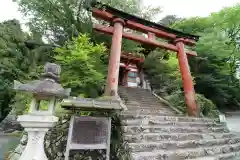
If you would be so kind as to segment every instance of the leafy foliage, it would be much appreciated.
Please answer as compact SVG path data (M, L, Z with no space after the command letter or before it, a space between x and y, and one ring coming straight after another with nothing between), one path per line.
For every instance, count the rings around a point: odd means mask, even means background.
M161 19L159 23L166 26L170 26L174 24L179 21L183 20L183 19L178 17L175 15L167 15Z
M15 94L12 89L12 86L13 80L18 79L26 79L26 73L28 73L30 69L31 65L31 61L33 60L33 57L27 48L24 43L26 36L24 32L22 32L19 22L16 20L9 20L11 21L6 21L0 24L0 69L0 121L6 116L11 109L10 108L13 101L14 94Z
M0 64L1 68L0 73L0 109L2 115L6 115L10 109L11 103L15 100L13 107L26 106L23 104L28 103L24 96L17 95L13 100L14 94L11 88L13 79L23 80L37 78L43 63L47 61L59 63L62 67L62 77L61 81L64 86L72 89L72 95L77 96L82 95L86 97L96 97L102 94L106 74L108 53L106 48L110 47L111 41L110 37L93 32L92 27L92 22L106 23L93 19L90 13L83 8L83 0L16 0L25 16L29 18L28 26L32 34L30 35L23 33L18 22L14 21L5 22L0 24ZM236 5L204 18L194 17L186 19L182 19L171 15L166 17L160 22L184 32L202 35L195 49L200 54L196 57L189 57L189 62L195 83L195 89L197 93L197 99L201 109L202 114L206 116L215 116L217 112L216 106L221 109L228 109L230 108L239 109L240 105L239 86L239 80L235 77L239 62L239 37L240 25L239 18L240 6ZM155 50L151 55L146 58L145 65L145 70L153 88L157 90L157 93L167 99L175 106L181 110L186 111L181 78L175 53L168 52L164 50ZM150 20L161 11L158 7L143 7L139 0L123 0L120 4L118 0L103 0L103 2L122 10ZM125 160L127 154L121 139L121 132L118 127L120 119L116 118L114 122L112 139L116 140L112 146L114 160L122 156ZM28 39L34 39L42 44L42 36L45 36L50 44L57 44L61 46L53 52L51 47L47 47L39 46L30 51L23 42ZM123 51L138 52L139 48L138 44L123 39Z
M222 110L239 108L239 97L237 93L239 90L239 81L236 77L236 72L238 67L239 51L238 43L239 31L239 22L235 21L240 10L240 5L235 6L230 8L226 8L219 12L204 18L195 17L176 21L172 26L181 31L201 35L200 41L197 43L196 50L198 53L198 57L189 57L189 63L195 83L195 89L197 93L197 98L203 114L209 113L213 117L216 113L215 105ZM185 106L183 99L185 97L180 96L182 92L176 88L176 93L173 92L165 97L178 107L184 111L183 106ZM151 75L152 83L155 84L156 78L159 82L159 77L162 73L162 69L159 67L149 66L148 71ZM167 71L163 72L174 72L170 69L171 63L167 64ZM165 85L161 86L159 84L156 88L161 90ZM170 88L175 85L169 83L166 88ZM213 101L213 103L206 99L207 98ZM151 74L152 70L156 73ZM170 20L174 17L170 16ZM156 62L159 66L159 62ZM167 18L166 16L163 21Z
M131 155L130 153L131 151L129 147L128 146L126 141L124 141L123 135L123 131L121 125L121 116L117 114L112 117L111 138L111 159L118 160L124 160L128 159L129 160L131 159Z
M239 107L239 96L236 95L239 89L238 81L235 76L237 67L239 51L238 47L239 31L239 24L237 16L239 12L239 4L233 7L225 8L221 11L204 18L195 17L184 19L171 15L166 16L159 22L188 33L199 34L201 38L196 48L199 57L189 57L191 70L196 84L195 86L196 92L201 94L210 99L220 108L227 108L224 106ZM47 36L49 42L56 43L62 45L68 40L73 40L72 37L76 37L81 33L89 33L92 42L97 43L104 42L107 48L110 48L111 41L109 37L92 32L92 21L96 22L88 12L83 8L83 0L72 0L62 1L44 0L40 1L34 0L16 0L20 7L20 9L30 20L28 24L32 32ZM147 58L146 63L146 71L152 67L148 74L150 79L157 79L158 81L152 81L154 87L159 90L160 95L169 95L182 90L181 79L177 65L177 61L173 54L168 62L166 58L164 51L155 51L165 55L160 58L162 62L156 62L157 67L153 66L151 62L155 62L155 58ZM140 1L134 0L126 0L120 4L118 0L104 0L101 2L106 3L119 9L151 20L154 16L160 12L159 7L143 7ZM74 95L78 95L77 90L85 92L86 82L95 82L87 78L84 82L78 82L73 80L70 84L66 84L66 86L76 86ZM136 52L139 49L137 43L123 40L123 50ZM48 52L46 57L39 56L44 62L54 56L53 52ZM68 68L68 74L77 73L75 68ZM101 76L92 78L97 79L104 75L104 69L100 69ZM107 64L107 53L103 63ZM90 96L90 93L84 93L86 96ZM92 83L94 87L89 88L95 88L96 83ZM100 94L93 93L95 96ZM97 23L103 23L101 20ZM86 73L85 76L91 75ZM157 83L159 81L162 83ZM72 77L70 78L77 79Z
M145 68L147 75L148 80L150 80L152 87L158 95L162 96L165 99L169 101L172 105L173 106L184 113L187 113L187 111L182 85L183 87L180 72L178 66L178 61L175 53L171 53L166 56L166 52L160 50L160 52L151 53L151 55L149 55L145 61ZM206 116L213 117L217 116L217 110L216 105L212 103L212 101L200 94L197 94L197 100L198 104L200 107L200 111L202 115Z
M72 89L72 93L77 97L80 93L84 93L88 97L95 97L99 96L99 93L104 85L104 80L106 73L106 64L105 66L102 58L105 54L106 49L103 44L95 45L91 43L89 38L86 34L82 34L78 37L73 39L73 41L69 41L62 47L55 50L58 53L55 57L57 63L61 65L63 71L62 72L61 80L63 85L64 86Z
M220 113L217 108L215 104L213 104L213 102L202 95L200 94L196 94L197 101L198 105L200 108L200 114L207 117L218 117L219 113ZM171 104L183 113L187 114L187 109L185 103L184 93L179 91L174 94L169 95L165 97Z
M156 51L150 54L146 59L144 65L148 80L150 80L152 86L156 91L156 93L162 96L164 96L172 94L179 90L180 90L181 82L181 76L178 67L178 62L175 53L167 53L166 55L166 51L162 50L157 51L159 52Z
M213 101L213 102L220 110L234 109L238 109L240 100L237 92L239 92L239 81L236 76L239 60L239 28L240 26L236 16L240 11L240 6L236 4L236 6L224 9L218 13L214 13L208 17L203 18L195 17L187 19L177 20L172 24L170 23L171 26L184 32L201 35L201 37L195 49L198 53L198 57L189 57L189 63L195 83L195 88L196 92ZM146 70L150 76L150 80L154 86L158 91L160 95L168 97L173 97L177 98L176 101L179 101L179 104L176 103L177 106L182 106L186 105L179 100L178 95L183 88L175 87L175 92L165 92L173 87L176 82L171 80L175 78L175 80L180 78L176 76L169 76L169 73L179 72L176 68L173 72L171 63L167 61L159 63L158 61L151 59L148 65ZM174 17L168 16L161 21L171 20L174 20ZM205 99L198 96L200 105L204 105L201 101L202 99L205 104ZM167 80L163 82L161 77L164 75ZM209 102L209 110L214 108ZM151 61L155 63L155 65L151 65ZM162 54L162 58L164 58L165 54ZM178 85L182 86L181 81ZM174 102L173 98L170 100Z
M92 18L91 13L86 11L84 7L85 0L61 0L57 1L53 0L14 0L19 4L21 12L27 17L29 17L29 25L31 30L37 31L43 34L47 37L49 41L60 44L64 44L65 41L70 39L75 36L76 36L80 33L90 33L92 40L102 40L102 38L106 39L106 36L102 36L100 35L96 36L92 31ZM145 18L151 19L152 17L160 12L160 7L155 7L153 8L149 6L145 7L142 6L140 1L136 0L122 0L120 4L118 0L102 0L101 2L105 3L127 12L132 13Z
M198 52L198 56L189 58L190 62L189 62L192 72L192 74L195 78L196 85L195 86L196 92L202 94L208 98L222 110L231 109L236 109L240 107L239 104L240 99L237 93L239 90L239 81L236 77L236 70L238 66L238 61L240 53L238 45L238 30L240 26L238 21L234 21L236 20L235 14L238 14L240 10L240 6L236 4L236 6L229 8L224 9L218 13L213 14L208 17L204 18L200 18L196 17L179 22L173 25L174 27L183 31L190 32L201 35L200 41L198 43L196 47L196 51Z
M198 94L196 95L198 104L200 107L200 111L202 115L209 117L218 117L219 113L220 113L217 108L215 104L210 100L204 97L204 95Z

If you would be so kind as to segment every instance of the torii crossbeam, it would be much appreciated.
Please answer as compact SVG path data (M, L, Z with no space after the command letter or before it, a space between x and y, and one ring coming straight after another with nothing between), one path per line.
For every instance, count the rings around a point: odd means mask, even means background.
M106 26L98 24L94 24L94 29L100 32L112 35L112 42L110 56L109 61L107 83L105 91L105 95L113 95L117 94L118 86L119 70L119 66L121 54L122 37L131 40L156 47L167 49L172 51L177 52L180 70L182 77L184 89L185 98L188 110L188 114L191 116L198 116L199 109L197 103L192 79L189 67L187 56L188 55L196 56L198 54L194 51L185 50L185 45L194 46L198 40L199 36L189 34L178 31L161 25L118 10L107 5L99 2L88 0L87 3L91 5L87 5L88 10L91 10L93 16L98 19L105 20L114 26ZM143 36L131 33L124 32L123 29L128 28L137 31L141 32L148 35L147 38ZM158 37L169 41L169 43L164 43L156 40L155 37Z

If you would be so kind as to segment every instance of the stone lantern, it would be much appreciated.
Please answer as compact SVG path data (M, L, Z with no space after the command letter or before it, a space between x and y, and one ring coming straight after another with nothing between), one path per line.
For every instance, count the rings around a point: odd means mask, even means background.
M60 74L61 70L60 66L52 63L46 63L44 68L44 72L42 75L40 80L36 80L26 84L23 84L17 81L14 81L14 89L20 91L30 92L33 96L28 114L24 115L18 117L18 120L28 134L28 140L27 145L19 160L48 160L44 151L44 138L47 131L54 126L55 123L58 122L58 118L54 116L55 109L57 100L63 98L68 97L70 93L69 89L65 90L59 83ZM44 111L41 105L43 100L49 104L44 107Z

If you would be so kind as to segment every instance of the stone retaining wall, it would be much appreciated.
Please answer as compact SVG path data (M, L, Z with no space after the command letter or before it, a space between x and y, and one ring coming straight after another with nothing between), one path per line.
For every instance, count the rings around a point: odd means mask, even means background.
M69 122L70 121L61 121L63 122L59 123L53 128L49 131L45 137L45 151L47 156L49 160L64 160L64 155L66 147L67 141ZM95 151L85 150L86 151L71 152L70 154L70 158L71 156L73 160L78 160L83 158L84 157L86 158L83 160L97 160L95 159L101 160L105 160L105 151L103 150L99 150ZM25 148L27 143L27 136L25 133L21 140L21 142L14 151L10 154L9 159L10 160L18 160L21 154Z

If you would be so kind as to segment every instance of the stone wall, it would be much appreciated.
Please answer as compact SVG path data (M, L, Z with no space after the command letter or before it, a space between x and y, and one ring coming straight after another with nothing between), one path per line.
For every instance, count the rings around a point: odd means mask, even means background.
M69 120L64 120L59 123L53 128L49 131L45 137L45 151L47 156L49 160L64 160L64 154L66 149L67 139L68 134ZM84 151L71 152L70 155L70 159L73 160L77 160L81 159L88 160L105 160L105 151L103 150L86 150ZM27 143L27 136L28 135L24 134L21 140L21 142L14 151L10 154L9 159L10 160L18 160L25 147Z
M23 129L23 128L19 123L18 121L17 123L17 116L10 113L2 122L1 120L0 127L0 132L5 133L11 133L17 131L22 131Z
M48 132L45 138L45 146L46 154L49 160L64 160L64 154L66 150L66 146L67 142L69 125L69 118L68 120L64 120L56 125L55 127ZM70 159L75 160L83 159L86 160L105 160L105 151L101 150L86 150L82 151L70 152Z
M64 156L67 140L68 130L69 124L69 120L65 121L63 121L58 123L55 127L50 130L45 137L45 150L46 154L49 159L50 160L64 160Z

